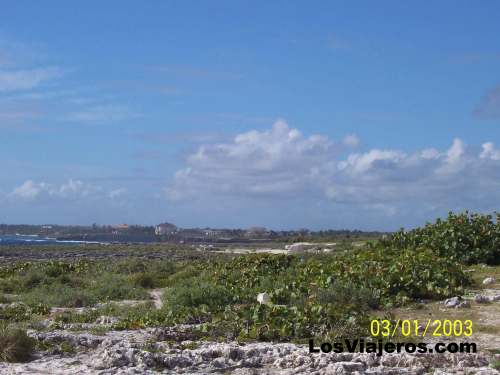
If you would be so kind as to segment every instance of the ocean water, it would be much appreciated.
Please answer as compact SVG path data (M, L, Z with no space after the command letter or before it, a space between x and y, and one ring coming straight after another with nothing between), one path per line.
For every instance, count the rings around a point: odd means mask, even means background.
M4 245L23 244L53 244L76 243L101 243L99 242L92 241L88 241L58 240L53 238L43 237L32 235L34 236L28 235L0 235L0 246Z

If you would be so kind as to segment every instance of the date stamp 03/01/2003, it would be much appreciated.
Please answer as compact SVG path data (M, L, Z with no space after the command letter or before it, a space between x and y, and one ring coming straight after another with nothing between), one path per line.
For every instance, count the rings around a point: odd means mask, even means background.
M372 320L370 326L370 332L373 337L394 337L400 335L404 337L425 337L429 336L436 337L468 337L472 336L473 330L473 322L470 320L452 320L428 319L423 321L418 319L412 320L407 319L394 321L384 319L382 320Z

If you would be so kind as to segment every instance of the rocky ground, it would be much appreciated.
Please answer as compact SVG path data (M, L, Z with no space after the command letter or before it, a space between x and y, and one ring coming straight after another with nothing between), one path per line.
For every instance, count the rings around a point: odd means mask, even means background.
M189 248L178 248L174 245L164 244L148 244L144 245L136 244L87 244L75 246L55 245L49 246L42 245L32 246L25 245L5 246L0 246L0 263L8 264L14 261L46 261L51 260L72 261L83 259L103 260L107 259L115 261L122 259L134 258L151 259L166 259L175 260L188 259L200 257L200 252L193 251Z
M171 340L177 333L168 329L152 329L148 330L109 332L102 336L93 335L86 333L72 333L68 331L40 332L31 331L30 335L48 346L54 348L39 354L36 360L23 364L12 364L0 363L0 373L5 374L154 374L158 373L171 374L232 374L236 375L265 374L389 374L496 374L500 373L487 365L494 359L495 355L477 354L388 354L378 357L374 354L355 354L309 353L308 347L291 344L253 343L244 345L233 342L224 343L183 341L173 345ZM75 349L75 353L63 353L56 345L63 342L70 343Z

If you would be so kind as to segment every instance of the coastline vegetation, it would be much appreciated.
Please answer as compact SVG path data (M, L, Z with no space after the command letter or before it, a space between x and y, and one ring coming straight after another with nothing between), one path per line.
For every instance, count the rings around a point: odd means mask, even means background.
M206 253L183 249L179 251L185 256L173 256L169 259L124 258L113 261L94 259L35 261L19 261L0 265L0 318L6 326L0 330L0 340L11 340L13 330L19 324L38 329L56 329L72 323L93 323L101 316L116 317L109 329L134 329L189 324L194 338L289 341L303 342L311 337L327 339L368 336L368 321L376 314L423 300L440 300L463 293L474 281L465 270L468 264L484 263L499 264L500 225L489 216L464 213L458 215L452 214L446 219L409 232L400 231L380 240L369 242L363 247L346 246L331 253L306 253L293 255L259 254L237 255ZM126 305L118 303L124 300L148 300L153 289L162 289L162 308L156 308L152 302ZM257 302L256 295L267 292L271 301L268 305ZM55 307L84 308L79 311L50 311ZM16 356L0 350L0 360L10 360ZM52 324L42 328L40 321L50 317ZM28 345L22 339L19 345Z

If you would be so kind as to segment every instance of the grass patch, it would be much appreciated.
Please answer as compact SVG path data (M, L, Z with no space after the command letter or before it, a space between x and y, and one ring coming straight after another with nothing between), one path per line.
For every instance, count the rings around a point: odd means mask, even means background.
M494 360L490 365L490 367L496 370L500 370L500 360Z
M74 347L71 343L67 341L63 341L60 345L59 347L60 351L64 354L72 354L76 353L76 349Z
M231 302L233 297L231 291L219 285L214 285L204 280L189 279L179 284L174 288L169 289L164 295L164 302L168 309L176 309L177 307L190 308L200 307L204 305L208 307L212 310L223 310L227 304Z
M496 266L478 265L469 267L472 271L473 269L472 276L474 282L474 286L478 288L483 289L487 288L488 289L494 288L500 286L500 265ZM488 277L492 277L497 281L493 284L487 285L482 284L483 280Z

